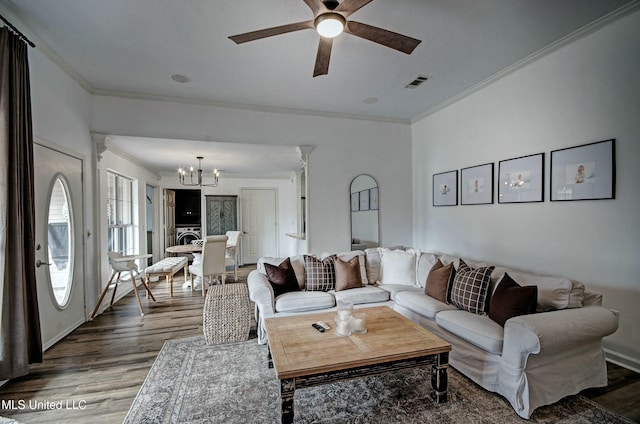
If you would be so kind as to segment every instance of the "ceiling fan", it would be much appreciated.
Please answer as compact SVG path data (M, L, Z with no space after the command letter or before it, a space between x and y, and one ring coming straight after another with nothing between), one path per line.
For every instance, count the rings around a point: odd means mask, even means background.
M333 0L303 0L312 11L314 15L314 19L306 21L283 25L231 36L228 38L239 44L273 36L308 29L314 29L321 35L318 48L314 70L313 77L328 74L333 38L344 32L385 46L410 55L421 42L420 40L387 30L348 19L351 15L374 0L344 0L340 2Z

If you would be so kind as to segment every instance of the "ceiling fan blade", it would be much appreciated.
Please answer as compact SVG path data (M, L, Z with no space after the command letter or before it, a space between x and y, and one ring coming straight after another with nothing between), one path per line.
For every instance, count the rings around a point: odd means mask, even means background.
M346 17L373 1L374 0L345 0L334 10L338 12L342 12Z
M313 77L328 74L329 65L333 39L331 38L320 37L316 60L314 70Z
M319 13L329 11L321 0L303 0L312 11L315 17L319 14Z
M348 21L345 27L345 32L371 41L380 44L407 54L411 54L416 47L422 42L420 40L410 37L377 27L354 21Z
M308 29L313 29L314 25L313 21L306 21L268 28L227 37L238 44L265 38L277 35Z

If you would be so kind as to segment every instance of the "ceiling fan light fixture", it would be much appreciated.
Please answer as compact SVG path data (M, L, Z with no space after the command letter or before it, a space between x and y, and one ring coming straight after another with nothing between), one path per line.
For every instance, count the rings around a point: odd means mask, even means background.
M342 33L346 24L346 20L341 14L333 12L328 12L320 15L315 19L314 23L317 31L322 37L329 38L334 38Z

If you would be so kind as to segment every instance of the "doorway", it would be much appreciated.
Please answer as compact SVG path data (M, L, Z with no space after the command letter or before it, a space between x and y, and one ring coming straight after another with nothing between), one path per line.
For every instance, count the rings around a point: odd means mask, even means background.
M34 144L34 173L36 224L36 278L43 347L47 349L85 322L84 251L83 230L84 226L83 203L83 160L78 158L39 144Z
M243 237L242 250L243 263L257 263L258 259L263 256L278 257L278 227L277 202L277 188L254 189L244 188L241 191L241 208Z

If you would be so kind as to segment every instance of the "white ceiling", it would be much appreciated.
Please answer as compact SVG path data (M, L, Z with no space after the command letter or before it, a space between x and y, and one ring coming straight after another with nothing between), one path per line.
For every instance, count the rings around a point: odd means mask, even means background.
M284 24L312 19L312 13L302 0L0 0L12 12L43 42L77 74L81 84L92 93L171 97L233 107L313 113L410 123L507 68L538 52L629 2L620 0L376 0L354 13L351 18L423 40L412 54L407 55L345 33L334 41L328 76L311 77L319 38L314 30L305 30L238 45L226 38L231 35ZM164 156L150 157L144 146L153 140L114 139L114 144L158 170L166 170L168 165ZM430 79L415 90L404 87L419 75L427 75ZM173 82L172 74L185 75L191 80L185 84ZM232 168L225 163L216 163L219 167ZM165 144L175 146L175 141L169 139ZM373 98L378 100L373 103L363 102ZM155 143L153 151L162 151ZM237 164L245 158L235 157Z

